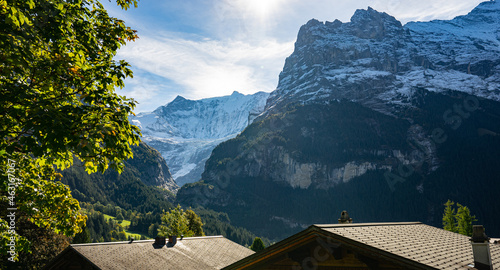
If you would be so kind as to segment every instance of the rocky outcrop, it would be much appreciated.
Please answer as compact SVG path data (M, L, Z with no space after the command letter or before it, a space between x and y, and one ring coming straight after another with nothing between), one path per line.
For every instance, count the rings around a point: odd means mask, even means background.
M258 157L261 153L249 153L253 158L244 162L243 170L238 173L252 177L267 177L276 182L281 182L293 188L297 188L306 189L311 187L325 189L331 188L339 184L348 182L355 177L363 175L369 170L373 170L385 168L389 168L389 166L368 162L364 162L360 163L356 161L347 162L343 166L338 167L318 162L312 163L302 163L292 158L283 147L271 147L267 153L272 153L273 158L267 157ZM269 175L265 175L268 167L273 167ZM271 160L271 163L265 162Z
M173 178L165 161L158 151L144 143L141 142L139 146L132 147L134 155L134 158L130 159L125 162L125 166L137 171L140 178L143 183L150 186L155 186L167 189L168 190L175 194L180 187L177 184Z

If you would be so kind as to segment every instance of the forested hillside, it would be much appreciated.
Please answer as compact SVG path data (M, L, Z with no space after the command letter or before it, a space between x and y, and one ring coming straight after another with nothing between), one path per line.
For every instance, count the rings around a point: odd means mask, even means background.
M335 101L329 104L290 105L281 113L277 113L255 122L237 137L218 146L209 160L201 182L187 185L178 192L177 201L187 204L199 205L219 211L227 212L234 224L245 227L261 235L275 239L283 238L311 224L320 223L336 223L339 213L347 209L356 222L417 221L440 227L444 203L449 199L462 201L476 214L479 224L484 224L493 235L500 233L495 225L499 222L494 213L500 211L495 192L500 189L497 172L500 158L500 125L500 107L497 102L481 99L478 108L459 124L442 120L443 112L466 99L468 95L461 93L446 95L424 91L412 101L415 106L399 112L400 118L386 115L350 101ZM434 139L426 137L439 128L442 132Z
M137 147L133 147L134 158L126 161L123 172L119 174L115 171L109 170L104 173L94 173L89 175L80 164L76 164L72 167L62 172L63 176L62 181L70 187L73 197L79 200L88 217L87 224L88 237L86 241L91 242L116 241L128 239L124 230L150 238L157 236L157 230L161 222L161 214L173 207L172 202L175 198L176 186L167 169L161 170L167 166L158 152L143 142ZM233 226L227 214L196 207L195 212L201 217L204 224L205 235L222 235L242 245L250 245L256 236L245 229ZM103 215L122 218L131 222L126 228L117 223L115 219L107 218ZM166 189L173 186L175 189Z

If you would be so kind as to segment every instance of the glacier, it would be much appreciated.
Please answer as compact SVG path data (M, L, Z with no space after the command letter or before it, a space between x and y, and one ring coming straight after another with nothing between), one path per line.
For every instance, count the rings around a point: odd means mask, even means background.
M230 96L217 97L198 100L190 100L178 95L172 102L158 108L152 112L144 112L130 117L130 121L141 129L142 135L142 140L152 147L158 150L165 159L176 182L179 186L200 180L206 161L215 147L222 142L233 138L252 122L257 116L263 112L269 93L261 92L250 95L245 95L235 91Z

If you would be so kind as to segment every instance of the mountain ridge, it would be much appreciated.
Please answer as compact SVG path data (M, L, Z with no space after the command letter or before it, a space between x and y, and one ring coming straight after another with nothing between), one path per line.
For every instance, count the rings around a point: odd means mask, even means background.
M130 117L131 122L140 127L143 135L143 140L160 152L169 166L175 180L181 186L186 183L197 181L201 178L201 173L205 166L205 162L210 155L213 148L220 143L234 137L246 127L263 110L268 93L260 92L250 95L244 95L235 91L231 95L197 100L190 100L178 95L172 102L149 113L141 113Z
M393 107L384 109L388 114L400 105L411 105L408 101L417 87L426 87L433 91L442 92L449 90L456 90L495 100L500 100L500 63L498 59L500 34L499 22L500 4L496 2L483 2L471 12L448 21L410 22L403 26L393 17L385 13L377 12L371 8L356 11L349 22L343 23L337 20L323 23L313 19L301 27L298 34L294 52L287 58L276 90L271 93L266 110L294 101L309 102L343 98L356 100L374 108L378 106ZM444 77L452 78L449 85L440 83ZM484 16L486 21L480 21ZM473 38L467 37L469 33Z

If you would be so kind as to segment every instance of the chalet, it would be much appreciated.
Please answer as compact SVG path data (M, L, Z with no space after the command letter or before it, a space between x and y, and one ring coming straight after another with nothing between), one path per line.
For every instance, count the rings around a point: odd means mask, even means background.
M257 269L261 270L274 269L346 269L459 269L500 269L500 244L490 244L482 226L474 226L474 237L469 237L416 222L380 223L351 223L352 219L344 216L339 220L340 224L326 225L313 225L303 231L273 245L259 252L238 261L224 268L225 270L246 269Z
M229 240L221 236L212 236L210 237L193 237L177 239L176 237L171 237L167 240L163 237L158 237L152 240L83 244L75 244L71 245L67 248L43 269L93 270L98 269L201 269L205 270L216 269L220 269L254 253L253 251Z

